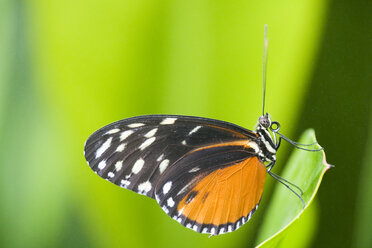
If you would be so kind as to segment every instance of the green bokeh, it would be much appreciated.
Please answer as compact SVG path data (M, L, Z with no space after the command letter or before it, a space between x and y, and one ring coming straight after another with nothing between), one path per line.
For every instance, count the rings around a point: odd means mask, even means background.
M371 167L372 161L372 114L369 115L370 122L368 131L367 144L365 148L366 150L366 155L363 160L363 165L361 169L360 183L357 201L357 206L359 210L356 215L357 215L355 226L356 227L353 232L354 237L353 242L354 247L372 247L372 238L370 234L370 229L372 221L372 216L371 212L372 204L372 165ZM372 106L372 100L371 103Z
M267 108L273 118L281 123L283 132L290 137L314 125L320 141L330 153L329 162L338 165L335 170L345 175L350 162L362 157L363 136L357 131L354 152L343 160L346 153L335 148L334 137L341 137L352 130L343 121L335 127L327 117L333 108L337 113L343 105L348 115L344 119L351 118L351 108L361 115L370 110L363 107L362 99L371 98L371 74L368 70L370 51L366 36L371 28L370 22L361 20L372 10L368 5L360 7L358 0L348 6L345 1L331 2L318 0L292 1L109 1L1 0L0 5L0 182L0 247L248 247L254 244L254 235L267 208L273 180L268 178L262 203L252 222L233 233L210 239L185 228L169 218L152 200L119 188L97 177L87 166L82 152L85 140L93 131L113 121L141 114L189 114L221 119L252 128L261 112L262 50L264 24L268 24L270 41L268 71ZM334 226L324 213L335 218L331 213L334 208L352 223L356 208L338 204L355 199L348 190L344 200L342 193L337 193L337 187L346 187L342 176L334 176L328 186L321 187L319 203L320 224L313 240L314 244L352 244L352 225L340 223ZM277 156L280 161L274 171L279 172L290 146L283 146ZM360 83L354 98L348 98L355 81ZM346 182L356 186L358 175ZM325 226L330 230L327 237L323 236ZM326 119L328 125L316 125ZM349 68L359 73L347 73ZM295 125L300 120L307 125ZM332 23L333 33L328 32ZM353 31L349 38L346 31Z

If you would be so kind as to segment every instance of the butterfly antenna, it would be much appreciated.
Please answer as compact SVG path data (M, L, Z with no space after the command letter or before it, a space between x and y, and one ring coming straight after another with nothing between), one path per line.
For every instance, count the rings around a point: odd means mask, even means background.
M263 110L262 115L266 114L265 113L264 110L265 104L265 100L266 82L266 76L267 58L268 45L267 30L267 24L265 24L264 29L264 38L263 55Z
M295 187L300 190L301 194L303 194L302 190L297 186L292 183L291 183L283 178L269 171L269 175L271 176L280 183L282 184L298 197L301 201L303 206L303 209L305 209L306 205L303 199L296 191L292 189L289 185L291 185Z

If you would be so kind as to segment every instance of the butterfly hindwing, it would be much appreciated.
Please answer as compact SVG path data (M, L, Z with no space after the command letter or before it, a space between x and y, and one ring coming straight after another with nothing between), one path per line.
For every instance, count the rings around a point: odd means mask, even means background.
M261 197L266 174L266 169L263 163L259 161L255 155L255 151L245 142L237 141L208 146L191 151L173 165L169 170L165 172L156 188L156 198L159 204L166 213L186 227L202 233L209 233L213 235L234 231L250 219L251 215L255 212Z
M86 143L84 151L86 159L93 170L101 177L108 180L117 185L154 198L154 190L159 180L162 176L173 164L190 151L213 144L242 140L253 139L257 136L250 131L230 123L205 118L185 116L167 115L150 115L148 116L140 116L122 120L103 127L90 136Z

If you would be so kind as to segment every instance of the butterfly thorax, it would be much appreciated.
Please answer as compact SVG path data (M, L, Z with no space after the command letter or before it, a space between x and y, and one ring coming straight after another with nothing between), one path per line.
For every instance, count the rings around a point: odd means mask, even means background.
M276 161L276 157L275 155L277 151L277 146L274 142L273 136L270 133L269 128L271 124L271 122L267 115L259 117L259 122L256 129L256 133L257 133L259 137L257 142L260 149L260 151L258 154L259 159L263 162L274 162Z

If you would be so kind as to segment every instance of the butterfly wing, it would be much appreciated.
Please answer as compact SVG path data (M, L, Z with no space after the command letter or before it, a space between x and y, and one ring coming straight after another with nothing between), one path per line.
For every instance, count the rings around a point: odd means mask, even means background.
M257 208L261 198L266 174L266 168L264 164L258 160L251 143L237 141L203 147L192 151L188 153L165 172L156 188L156 199L164 211L173 218L186 227L202 233L208 233L215 235L233 231L237 229L249 220Z
M117 185L148 196L154 199L154 189L160 178L174 163L190 151L213 144L217 144L242 140L252 140L257 139L257 135L251 131L230 123L211 119L187 116L167 115L149 115L147 116L140 116L122 120L108 125L100 129L90 136L85 144L84 153L86 159L90 167L100 176Z

